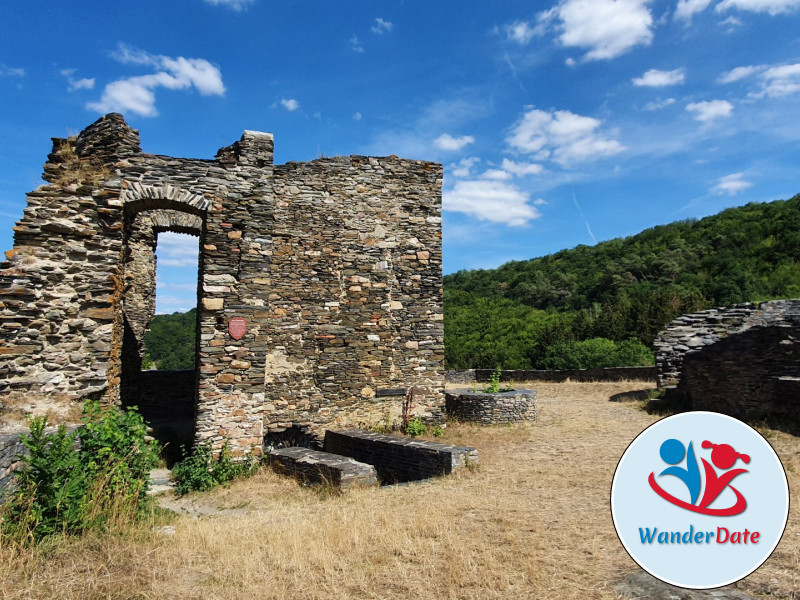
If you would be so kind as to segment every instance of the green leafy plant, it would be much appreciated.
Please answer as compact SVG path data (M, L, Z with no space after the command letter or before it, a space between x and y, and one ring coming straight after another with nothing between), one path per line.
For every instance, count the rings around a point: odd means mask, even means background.
M404 434L414 437L423 435L427 432L427 427L421 418L417 417L407 423L404 429Z
M500 380L502 372L501 367L498 365L490 377L488 385L484 389L485 392L490 393L498 393L500 390Z
M54 434L46 434L47 417L33 417L29 423L29 434L21 437L29 455L21 457L22 465L15 475L17 488L1 511L0 529L3 534L23 543L35 543L49 536L79 534L91 529L105 530L116 524L123 524L141 516L147 507L146 493L149 482L149 470L157 464L156 447L145 438L146 429L141 416L133 408L123 412L114 407L101 408L98 402L88 401L84 404L83 427L70 433L61 425Z
M438 424L433 426L431 430L431 434L435 437L442 437L444 434L444 429L440 424L439 426Z
M181 496L193 491L207 491L218 485L254 474L259 465L257 461L250 459L235 462L230 455L227 441L223 446L215 461L211 447L208 443L196 445L192 453L187 453L184 459L173 467L172 476L176 483L176 493Z

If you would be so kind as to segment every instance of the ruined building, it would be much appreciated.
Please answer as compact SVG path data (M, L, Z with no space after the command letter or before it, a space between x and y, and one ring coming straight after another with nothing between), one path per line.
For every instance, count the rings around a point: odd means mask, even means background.
M188 420L191 439L210 442L218 449L227 439L234 455L262 451L264 438L291 431L318 436L325 427L374 422L397 409L406 389L415 389L416 414L438 419L443 409L443 347L441 257L441 166L430 162L355 156L273 165L273 135L246 130L239 141L219 151L214 160L185 159L142 153L138 134L117 114L108 114L71 139L55 139L42 176L50 183L30 193L22 220L15 226L15 242L0 270L0 397L5 403L76 402L90 396L109 403L146 407L154 419ZM196 364L195 372L168 374L141 370L144 335L155 312L155 248L159 232L184 232L198 237L199 259Z
M654 343L659 388L666 391L670 398L690 408L724 413L741 419L766 420L769 424L800 434L800 299L742 304L684 315L673 321L659 334Z

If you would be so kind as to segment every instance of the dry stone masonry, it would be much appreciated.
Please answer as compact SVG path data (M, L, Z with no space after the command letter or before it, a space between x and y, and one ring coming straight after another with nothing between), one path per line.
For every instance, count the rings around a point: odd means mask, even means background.
M535 390L512 390L493 393L489 392L473 391L463 389L445 393L447 415L460 421L475 422L487 425L505 424L526 421L536 421L538 414L538 409Z
M42 176L50 183L30 193L23 218L15 228L15 243L0 271L0 393L5 401L29 406L39 401L66 402L92 397L126 405L140 404L153 388L142 376L143 338L155 310L155 249L159 232L172 231L196 235L199 247L197 365L189 395L194 414L194 440L211 442L217 450L229 439L233 455L262 451L264 437L297 427L319 437L323 428L380 419L388 409L397 414L402 396L386 391L413 388L420 416L438 420L443 414L443 355L441 257L441 164L388 157L349 156L273 165L273 135L246 130L239 141L219 151L214 160L176 158L142 153L138 134L117 114L108 114L71 139L55 139Z
M654 343L659 387L696 410L707 410L726 413L739 418L766 419L794 430L800 430L800 347L800 300L783 300L752 304L744 304L685 315L672 322L659 335Z

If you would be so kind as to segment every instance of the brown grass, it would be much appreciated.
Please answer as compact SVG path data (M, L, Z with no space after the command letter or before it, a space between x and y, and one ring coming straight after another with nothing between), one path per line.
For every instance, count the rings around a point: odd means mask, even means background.
M629 442L657 417L643 413L638 402L608 402L611 395L648 387L642 382L587 384L531 384L540 394L540 421L534 425L482 428L464 424L448 426L444 441L478 446L481 466L434 482L386 488L353 490L340 496L323 494L267 472L233 486L173 504L174 509L207 516L178 516L173 537L145 527L125 535L67 541L48 550L32 551L0 546L0 595L5 598L262 598L321 599L392 598L491 599L496 598L617 599L614 587L622 575L638 569L616 538L607 501L615 464ZM739 585L749 593L771 593L773 598L791 598L800 587L800 509L795 501L784 539L766 564ZM785 463L792 490L800 489L800 443L796 437L764 430Z

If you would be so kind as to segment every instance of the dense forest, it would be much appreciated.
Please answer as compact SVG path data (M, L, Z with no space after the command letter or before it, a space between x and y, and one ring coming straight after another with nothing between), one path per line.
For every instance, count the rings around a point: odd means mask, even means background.
M536 259L510 262L492 270L461 271L444 277L445 349L446 368L580 368L652 364L651 341L668 322L683 313L748 301L800 297L800 194L789 200L750 204L699 220L687 220L649 229L631 237L615 239L592 246L580 246ZM145 341L149 357L159 369L193 368L195 315L193 311L155 317Z
M653 360L648 348L666 323L683 313L740 302L800 297L800 195L789 200L750 204L699 220L687 220L649 229L630 237L611 240L591 247L581 246L536 259L510 262L492 270L461 271L444 277L445 303L446 368L552 368L610 366L620 363L645 364Z
M142 368L156 368L160 370L169 370L192 369L195 365L195 346L196 308L189 311L164 315L157 315L151 323L149 332L145 336L146 357Z

